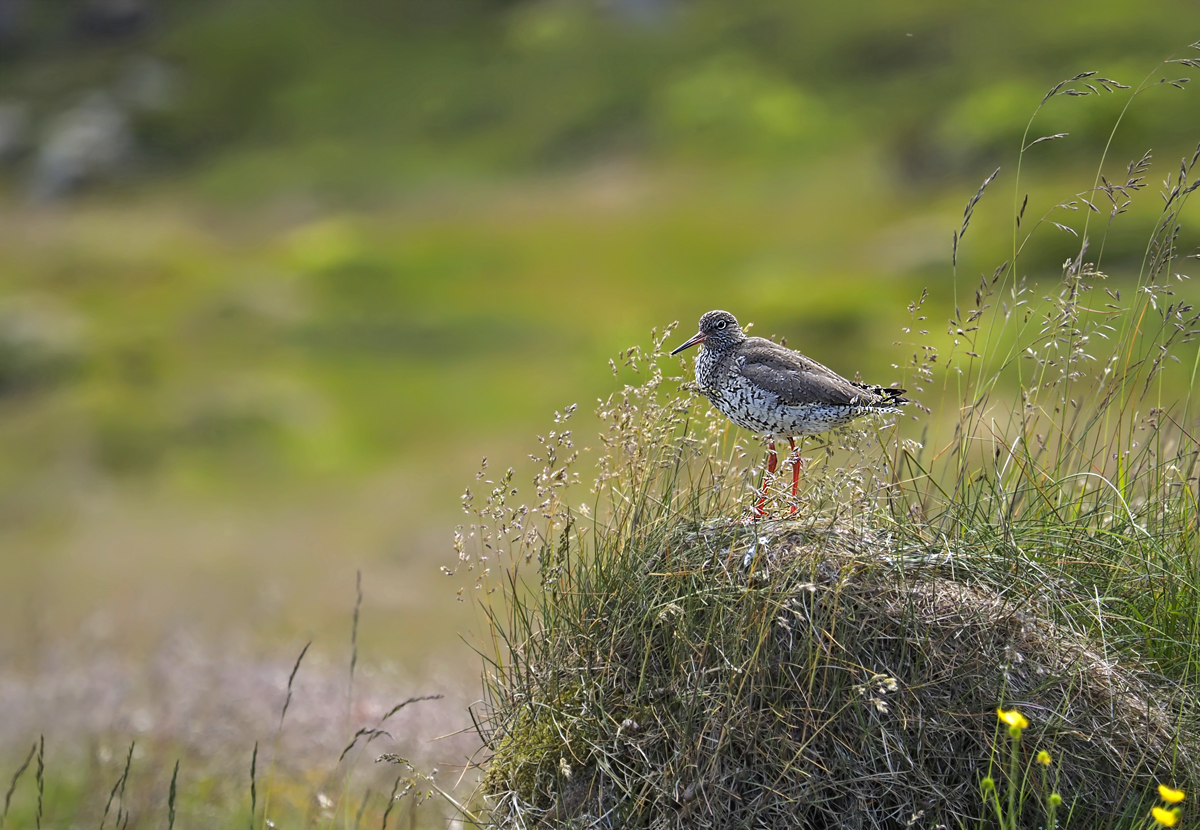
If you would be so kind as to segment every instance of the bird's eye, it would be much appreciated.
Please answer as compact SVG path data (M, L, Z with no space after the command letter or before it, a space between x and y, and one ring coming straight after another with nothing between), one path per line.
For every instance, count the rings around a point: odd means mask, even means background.
M727 326L727 321L721 319L716 325L717 330L724 330Z

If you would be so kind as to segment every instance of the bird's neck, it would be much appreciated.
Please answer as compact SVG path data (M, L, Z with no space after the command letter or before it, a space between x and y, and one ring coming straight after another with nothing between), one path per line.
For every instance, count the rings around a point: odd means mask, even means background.
M697 385L702 389L708 389L713 386L714 378L721 355L714 349L702 345L695 363L695 373Z

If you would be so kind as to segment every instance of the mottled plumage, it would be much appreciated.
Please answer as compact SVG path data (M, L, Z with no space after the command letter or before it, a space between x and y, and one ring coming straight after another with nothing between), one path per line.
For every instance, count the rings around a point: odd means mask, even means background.
M844 425L861 416L876 413L896 413L908 400L902 397L904 390L852 382L806 356L766 339L744 335L735 317L727 311L712 310L701 317L698 333L671 353L675 355L693 345L702 344L694 367L699 388L719 411L740 427L770 437L769 473L775 470L774 437L787 438L795 450L794 438L818 434ZM793 496L798 482L799 457L794 461Z
M698 334L675 350L675 354L697 343L703 344L695 366L697 384L718 410L740 426L758 433L784 437L800 437L825 432L866 414L899 412L898 407L908 401L901 396L904 390L887 388L850 381L810 358L764 338L745 336L732 314L724 311L710 311L701 318Z

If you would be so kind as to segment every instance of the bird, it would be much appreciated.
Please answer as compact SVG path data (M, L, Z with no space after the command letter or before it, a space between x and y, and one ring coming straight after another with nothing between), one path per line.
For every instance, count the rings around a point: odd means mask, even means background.
M765 514L767 480L777 469L776 437L789 440L793 470L791 515L796 513L801 460L794 439L828 432L864 415L898 413L909 400L903 397L905 390L851 381L814 360L770 340L745 335L733 313L715 309L701 316L697 333L670 353L674 356L697 344L701 349L695 361L695 377L698 388L724 416L737 425L768 438L768 465L753 516L761 519Z

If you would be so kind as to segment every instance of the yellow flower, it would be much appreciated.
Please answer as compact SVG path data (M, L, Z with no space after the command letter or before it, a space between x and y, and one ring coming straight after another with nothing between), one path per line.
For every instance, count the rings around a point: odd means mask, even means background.
M1017 730L1022 730L1028 727L1029 723L1025 717L1016 709L1008 711L998 708L997 713L998 717L1011 728Z
M1154 807L1152 810L1152 815L1155 822L1160 825L1168 827L1174 826L1179 820L1180 816L1180 812L1178 808L1167 809L1160 807Z
M1042 750L1037 753L1036 759L1037 763L1041 764L1048 767L1051 763L1051 757L1047 751Z
M1170 804L1175 804L1184 800L1185 794L1183 791L1174 789L1161 784L1157 786L1159 794L1163 801Z

